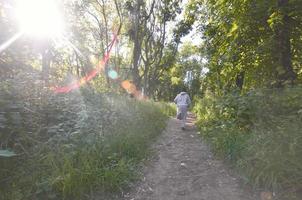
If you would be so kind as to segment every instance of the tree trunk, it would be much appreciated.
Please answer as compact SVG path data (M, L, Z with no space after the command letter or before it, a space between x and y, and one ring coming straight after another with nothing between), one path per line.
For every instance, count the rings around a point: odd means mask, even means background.
M287 13L285 9L288 4L289 0L278 0L278 6L281 11L282 15L282 21L276 30L276 38L277 64L277 77L278 81L277 85L280 87L286 84L293 84L293 83L297 76L293 69L292 65L291 44L291 40L290 42L291 36L291 19L289 15Z
M237 88L241 89L239 90L241 91L243 87L244 82L244 78L245 74L243 70L242 72L239 73L236 78L236 84Z
M108 26L107 15L105 5L106 5L104 0L102 0L102 5L100 5L102 9L102 13L104 21L105 33L105 37L106 45L110 44L109 43L109 35ZM104 68L105 70L105 75L108 88L110 88L110 83L109 72L110 68L109 70L109 64L110 60L108 60L105 64ZM106 53L106 54L107 56L109 52L108 45L105 51Z
M139 89L140 85L139 69L139 61L141 54L140 28L140 21L141 13L140 15L141 10L140 10L143 3L143 1L141 0L137 0L136 3L133 15L134 15L133 32L134 30L133 38L134 42L133 57L133 67L132 71L133 81L137 88L138 87Z

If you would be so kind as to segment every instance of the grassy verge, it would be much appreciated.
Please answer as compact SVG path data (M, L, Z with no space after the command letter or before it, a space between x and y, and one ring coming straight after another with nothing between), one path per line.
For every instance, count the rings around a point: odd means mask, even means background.
M174 103L158 102L156 103L155 103L160 109L162 113L163 113L168 116L176 116L176 105Z
M170 111L165 105L148 102L142 102L117 96L96 94L91 91L83 90L82 92L59 96L49 94L49 98L37 107L31 107L31 113L23 112L24 122L29 122L12 127L12 130L18 127L19 133L12 141L15 145L9 147L18 155L10 158L0 157L0 186L1 199L19 200L28 199L87 199L93 191L110 192L117 192L128 186L130 182L137 179L137 169L141 161L149 155L149 146L164 128L167 115ZM33 116L28 120L28 114Z
M203 137L209 141L217 155L227 158L230 161L245 175L246 181L255 185L274 191L278 194L280 199L300 199L299 194L302 188L302 152L302 139L301 135L302 125L302 88L298 87L279 90L258 90L245 95L239 95L236 92L222 97L216 97L208 95L197 103L195 108L198 118L198 126ZM280 191L285 191L282 195Z

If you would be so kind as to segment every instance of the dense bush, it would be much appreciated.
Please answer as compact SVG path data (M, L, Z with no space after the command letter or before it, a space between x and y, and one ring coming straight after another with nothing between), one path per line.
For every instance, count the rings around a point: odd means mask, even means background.
M275 89L269 89L257 90L244 95L241 95L237 92L220 97L215 97L212 95L208 94L196 104L195 111L198 116L198 126L204 138L208 140L217 154L227 158L239 167L246 176L248 181L256 185L264 187L278 192L281 188L290 191L293 195L289 199L294 199L294 193L298 194L302 187L302 129L302 87L295 88Z
M4 157L0 155L0 199L10 200L27 199L83 199L88 198L91 191L107 192L120 190L128 185L130 181L136 179L136 173L139 163L148 155L148 146L163 129L165 125L166 114L171 111L168 106L150 102L143 102L112 94L100 94L91 89L84 89L66 94L55 94L30 80L20 76L18 80L26 81L18 84L17 80L6 80L1 82L1 103L0 123L1 127L0 140L1 149L5 149L15 153L14 157Z

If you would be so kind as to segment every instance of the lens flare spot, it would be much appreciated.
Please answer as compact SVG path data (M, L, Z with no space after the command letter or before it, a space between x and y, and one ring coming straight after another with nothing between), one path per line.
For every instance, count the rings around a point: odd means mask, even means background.
M79 84L82 85L86 83L86 81L83 77L82 80L81 78Z
M127 90L128 93L135 93L136 91L136 86L128 80L126 80L121 83L121 84L124 89Z
M127 90L130 86L130 81L126 80L122 82L121 85L123 88Z
M112 79L117 79L118 78L118 74L115 70L111 70L108 72L108 76Z

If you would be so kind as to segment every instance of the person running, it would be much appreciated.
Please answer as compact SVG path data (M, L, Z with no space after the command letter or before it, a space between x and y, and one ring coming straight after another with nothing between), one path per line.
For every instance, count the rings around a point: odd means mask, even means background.
M188 106L192 103L191 102L189 95L185 92L181 92L175 97L174 101L177 106L177 118L181 120L182 121L181 125L181 129L184 130L185 130L185 126L187 115Z

